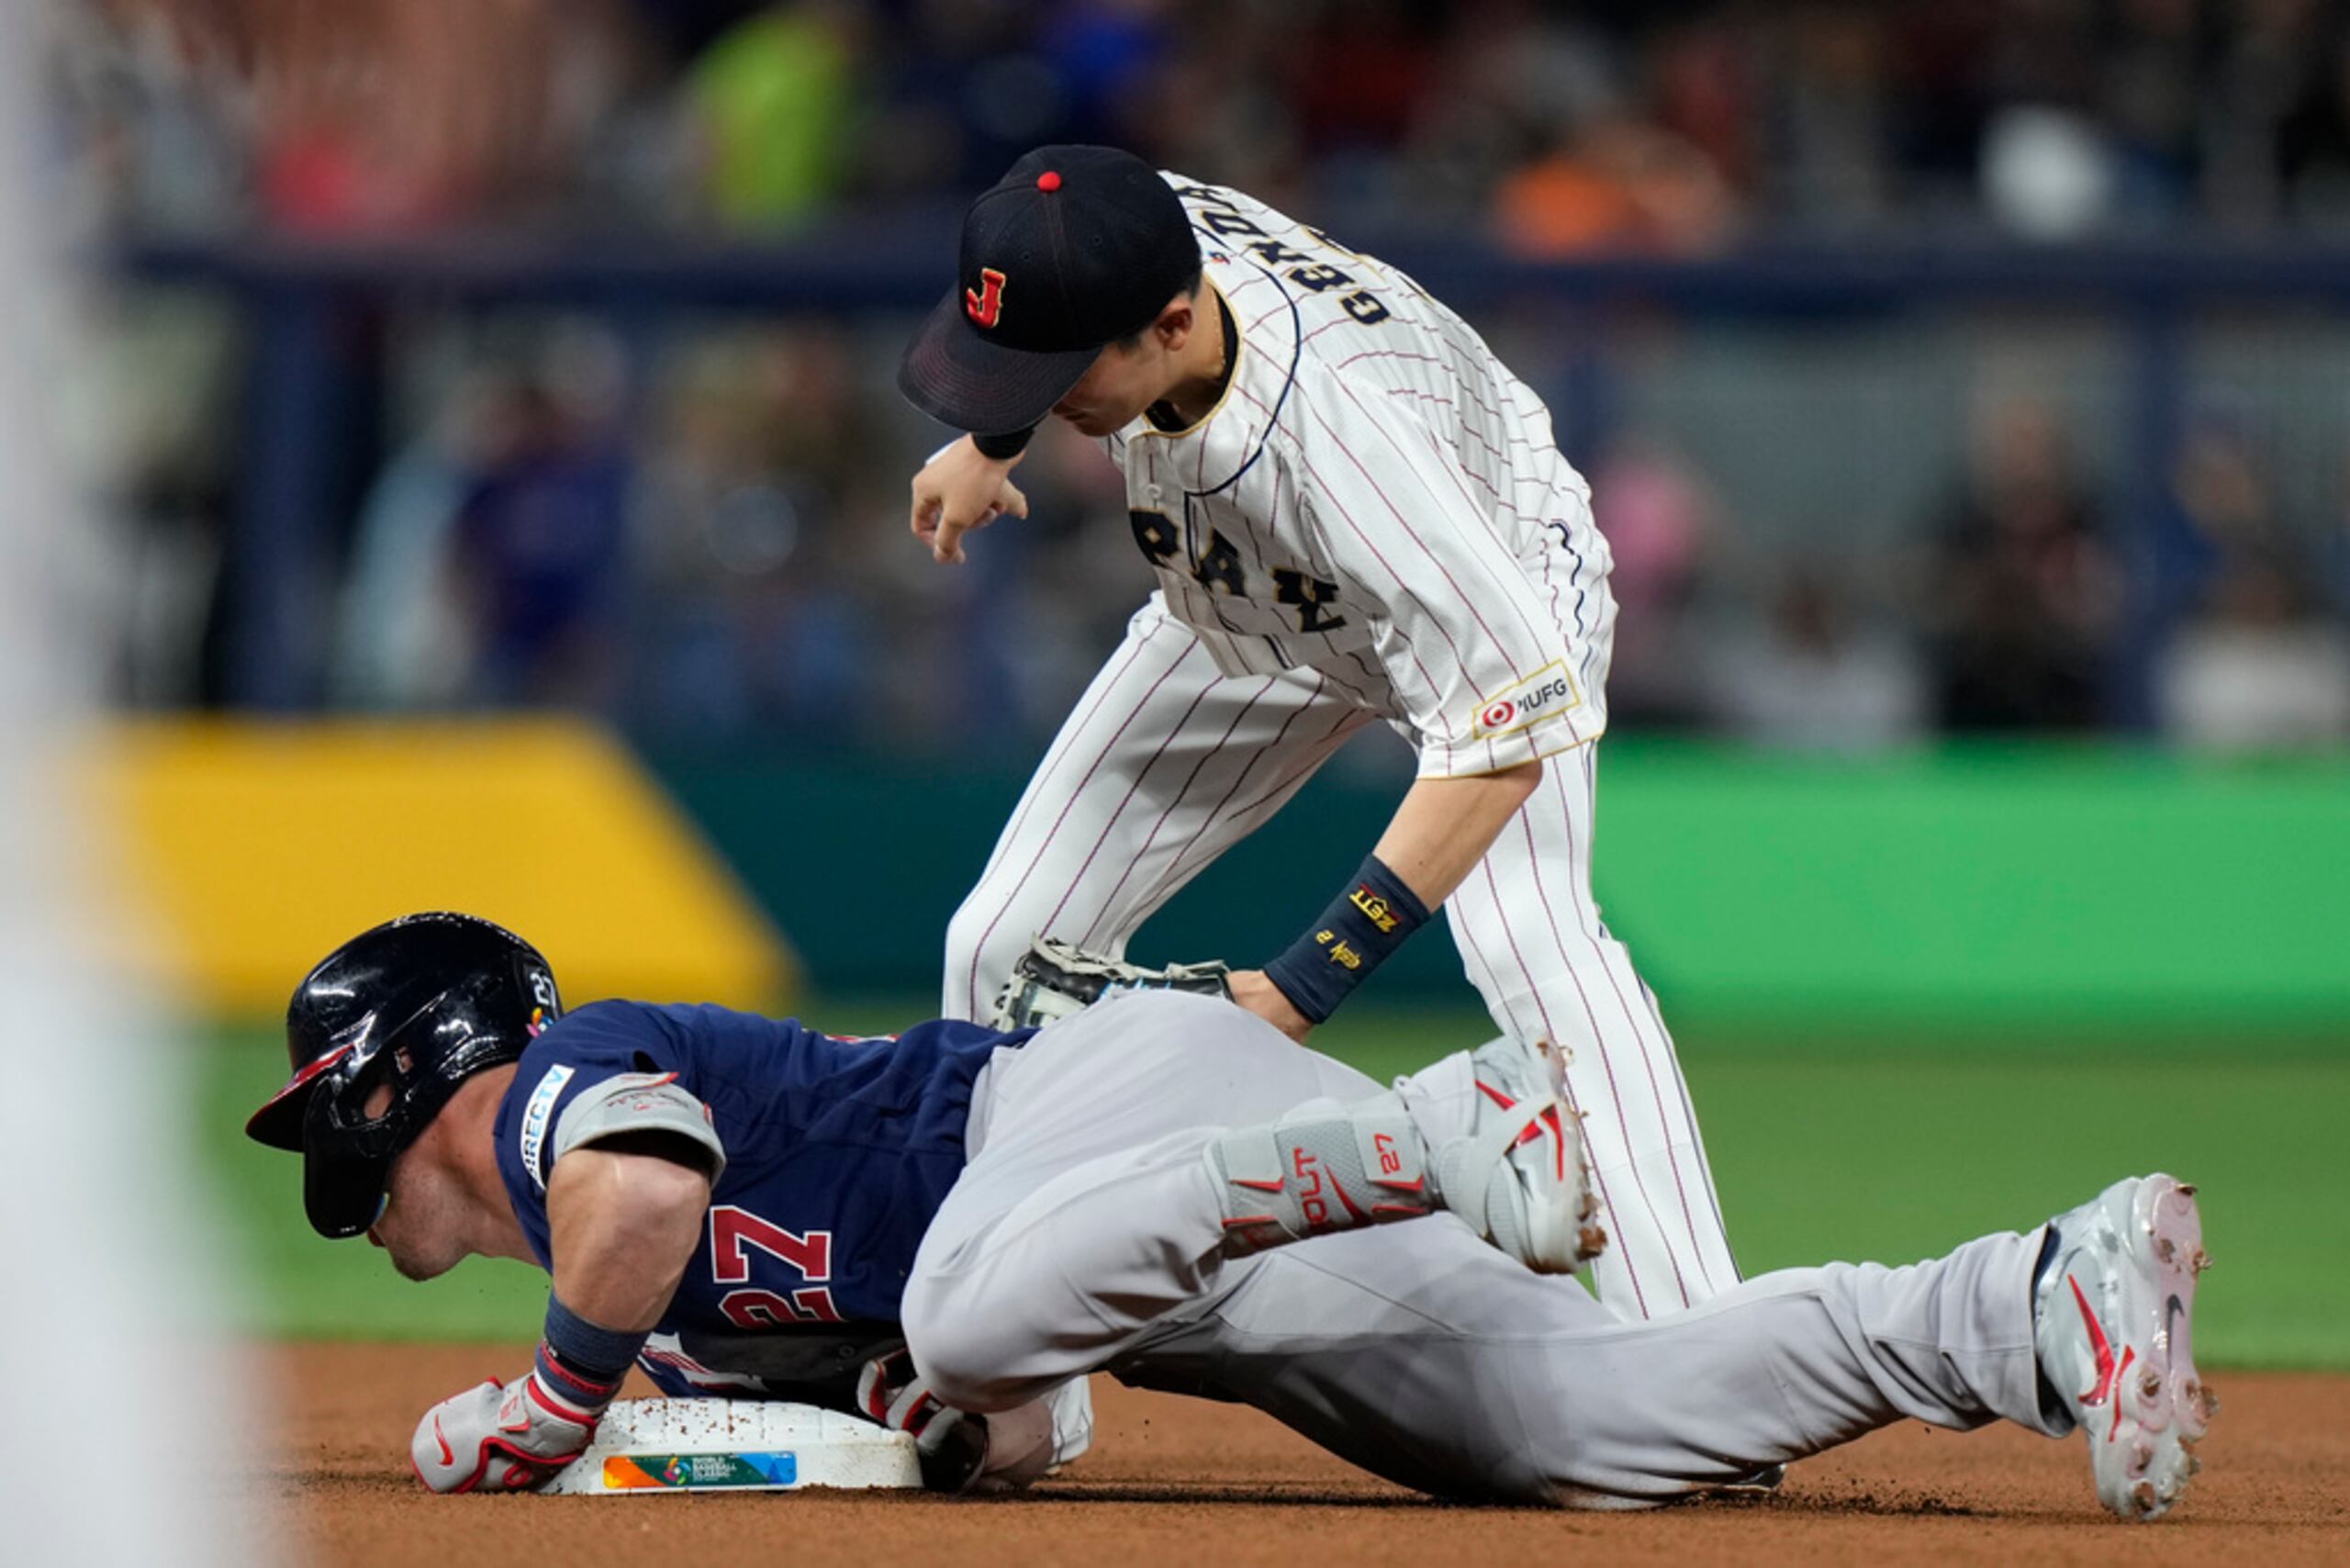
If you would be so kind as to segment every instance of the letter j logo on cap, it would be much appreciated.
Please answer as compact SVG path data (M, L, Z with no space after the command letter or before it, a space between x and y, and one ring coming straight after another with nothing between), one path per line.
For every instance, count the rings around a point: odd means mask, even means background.
M1002 298L1006 278L1002 271L987 267L980 273L981 287L978 290L965 289L965 312L981 329L992 329L997 325L1001 313Z

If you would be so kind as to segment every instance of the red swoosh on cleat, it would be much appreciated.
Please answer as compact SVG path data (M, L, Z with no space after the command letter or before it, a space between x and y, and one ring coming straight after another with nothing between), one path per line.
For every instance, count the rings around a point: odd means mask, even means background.
M2084 1406L2102 1404L2112 1393L2119 1371L2109 1337L2096 1316L2076 1277L2068 1273L2067 1280L2089 1336L2095 1358L2097 1381L2093 1388L2078 1396Z
M453 1466L454 1458L453 1450L442 1433L440 1417L436 1413L433 1422L433 1434L441 1450L441 1462L445 1465Z

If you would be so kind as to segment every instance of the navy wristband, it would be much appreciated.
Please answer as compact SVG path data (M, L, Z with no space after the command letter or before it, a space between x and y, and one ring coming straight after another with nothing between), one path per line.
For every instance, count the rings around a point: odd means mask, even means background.
M1266 975L1303 1015L1315 1024L1324 1023L1353 990L1428 918L1428 911L1401 879L1373 855L1366 858L1352 886L1336 899L1315 924L1264 967Z
M1016 456L1025 450L1034 434L1034 427L1017 431L986 434L974 432L971 437L975 447L983 456L998 461Z
M597 1409L612 1397L650 1334L648 1330L624 1331L609 1328L581 1317L551 1292L537 1360L540 1372L557 1392Z

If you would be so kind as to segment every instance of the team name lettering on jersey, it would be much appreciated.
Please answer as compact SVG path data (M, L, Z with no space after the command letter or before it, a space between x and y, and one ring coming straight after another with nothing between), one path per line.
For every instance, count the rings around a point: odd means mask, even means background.
M1173 558L1181 546L1180 534L1172 520L1163 512L1130 508L1129 516L1130 526L1139 548L1154 566L1162 566Z
M1192 578L1203 587L1213 588L1236 596L1246 595L1247 580L1237 548L1220 533L1211 529L1208 543L1192 566Z
M1278 603L1296 607L1298 631L1310 633L1330 631L1348 624L1346 618L1324 608L1336 599L1339 585L1289 568L1275 568L1270 573ZM1248 573L1236 545L1212 528L1207 544L1190 565L1190 577L1203 587L1239 597L1248 594ZM1129 523L1138 547L1154 566L1165 566L1175 558L1181 547L1179 529L1166 513L1141 509L1129 509Z
M1309 577L1298 571L1278 567L1271 572L1278 602L1299 607L1298 623L1301 633L1324 632L1347 625L1345 617L1326 613L1322 608L1337 598L1337 583Z

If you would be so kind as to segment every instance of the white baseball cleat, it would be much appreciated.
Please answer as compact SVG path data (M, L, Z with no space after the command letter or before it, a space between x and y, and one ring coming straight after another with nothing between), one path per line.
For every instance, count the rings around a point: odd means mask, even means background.
M1562 1058L1552 1047L1502 1038L1473 1052L1458 1052L1395 1082L1393 1089L1350 1105L1322 1098L1299 1104L1275 1122L1237 1127L1209 1139L1202 1157L1220 1204L1224 1254L1237 1257L1339 1230L1422 1217L1441 1207L1460 1215L1480 1238L1539 1272L1568 1272L1599 1253L1605 1243L1576 1116L1563 1103Z
M2193 1453L2218 1406L2192 1364L2190 1320L2197 1277L2209 1264L2193 1187L2157 1174L2119 1182L2092 1202L2052 1220L2054 1246L2034 1290L2034 1335L2042 1374L2087 1438L2098 1497L2114 1513L2130 1521L2157 1518L2177 1502L2199 1464Z
M1595 1221L1598 1204L1585 1159L1578 1117L1564 1103L1562 1053L1547 1042L1524 1042L1502 1037L1469 1055L1477 1097L1469 1132L1434 1147L1429 1159L1439 1204L1462 1218L1482 1238L1539 1273L1570 1273L1605 1249L1606 1234Z

